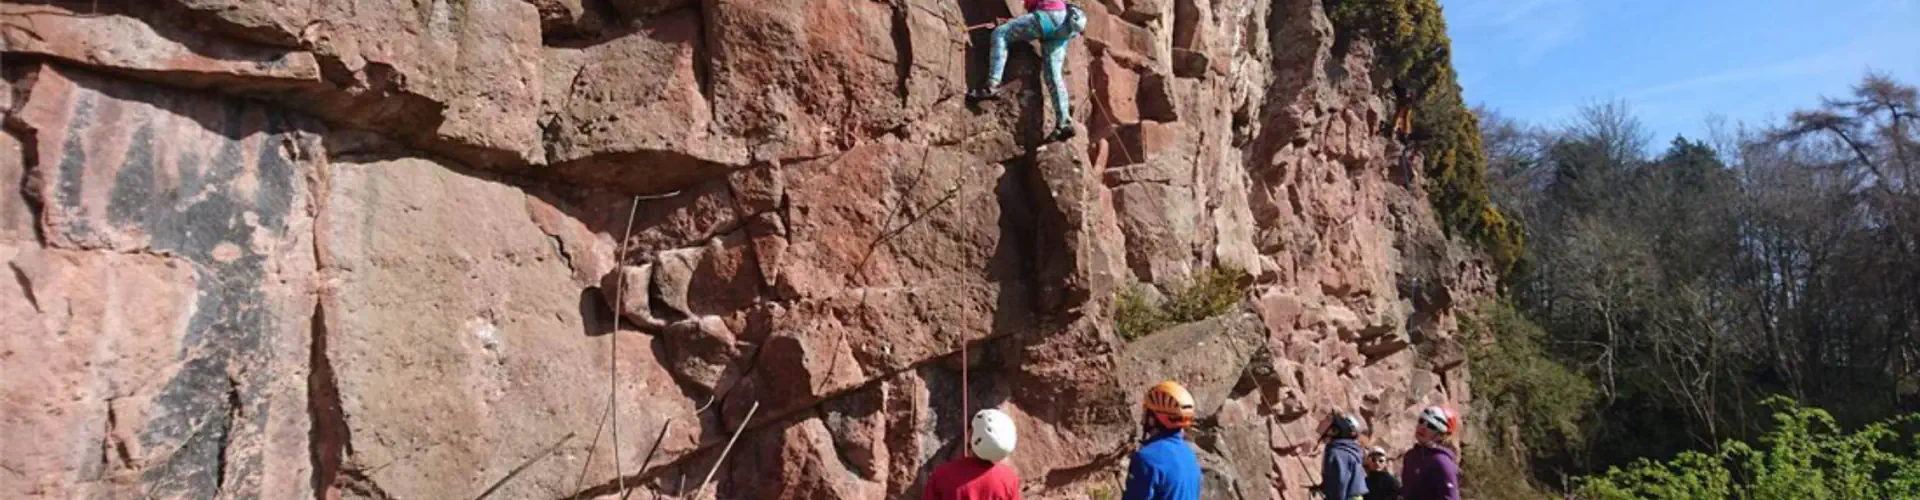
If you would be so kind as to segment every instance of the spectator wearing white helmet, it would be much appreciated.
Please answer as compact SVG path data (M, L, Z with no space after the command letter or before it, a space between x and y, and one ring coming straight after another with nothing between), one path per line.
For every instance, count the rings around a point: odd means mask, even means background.
M923 500L1017 500L1019 496L1019 474L1003 461L1016 449L1017 435L1012 418L997 409L985 409L976 413L971 422L971 439L968 445L973 455L951 460L935 469L927 482L922 494Z
M1390 458L1384 448L1375 445L1368 452L1365 466L1367 471L1366 481L1369 491L1364 495L1365 500L1396 500L1400 499L1401 484L1398 478L1389 470Z
M1459 500L1459 470L1453 450L1444 445L1444 440L1458 432L1460 424L1458 415L1450 409L1433 405L1421 411L1417 418L1415 436L1418 445L1403 457L1401 473L1403 484L1402 500Z

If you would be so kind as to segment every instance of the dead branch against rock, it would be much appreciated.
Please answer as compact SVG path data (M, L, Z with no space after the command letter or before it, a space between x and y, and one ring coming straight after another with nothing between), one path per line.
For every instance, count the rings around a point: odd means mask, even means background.
M704 492L710 485L713 477L724 463L726 458L742 433L751 423L751 419L761 404L757 400L750 408L749 412L739 425L716 461L705 478L700 484L700 491Z
M620 323L623 315L615 313L614 318L614 330L610 335L608 408L611 413L609 417L611 424L613 444L614 470L617 476L623 470L620 452L618 381L618 340L620 336ZM615 262L625 265L626 245L631 236L631 232L640 197L636 196L632 198L624 232ZM617 281L616 304L624 304L625 275ZM621 475L616 478L621 492L626 493L625 476Z
M510 471L503 477L494 483L490 487L475 498L475 500L484 500L536 462L543 459L557 451L560 447L577 435L575 432L569 432L560 440L540 453L530 458Z
M646 457L641 465L637 470L637 474L644 474L650 466L665 437L671 428L673 421L669 420L663 423L657 436ZM620 495L620 500L626 500L633 490L628 490Z
M588 449L588 454L586 459L581 466L581 468L572 491L581 491L586 473L594 459L602 431L605 429L607 418L610 416L614 409L611 405L607 405L603 411L600 423L596 424L596 429L594 437Z

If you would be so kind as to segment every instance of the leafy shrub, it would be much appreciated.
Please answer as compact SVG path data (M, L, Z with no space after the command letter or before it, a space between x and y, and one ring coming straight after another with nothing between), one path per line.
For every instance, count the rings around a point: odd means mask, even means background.
M1497 451L1489 451L1482 447L1475 447L1468 450L1465 457L1460 461L1462 486L1465 498L1496 500L1535 500L1552 497L1536 487L1525 464Z
M1121 290L1116 298L1114 321L1116 332L1129 341L1153 332L1169 327L1172 323L1165 310L1153 304L1142 288L1148 285L1136 284Z
M1541 452L1555 449L1568 450L1582 438L1580 420L1594 402L1598 393L1592 383L1550 356L1540 345L1547 333L1508 303L1498 302L1487 306L1477 313L1462 317L1461 330L1467 336L1468 352L1473 372L1472 387L1480 412L1473 416L1494 442L1510 448Z
M1920 436L1913 432L1920 414L1912 414L1872 424L1850 434L1842 432L1833 417L1824 410L1800 406L1796 401L1776 395L1765 402L1775 408L1773 428L1760 438L1758 445L1728 440L1717 452L1688 451L1665 463L1641 459L1624 468L1614 467L1603 475L1581 479L1577 497L1596 500L1641 499L1741 498L1758 500L1793 499L1887 499L1920 497Z
M1125 339L1130 341L1154 332L1179 324L1201 320L1229 312L1239 303L1250 281L1249 275L1242 270L1231 268L1209 268L1174 289L1162 303L1155 305L1143 287L1150 285L1136 284L1120 291L1115 298L1115 330Z

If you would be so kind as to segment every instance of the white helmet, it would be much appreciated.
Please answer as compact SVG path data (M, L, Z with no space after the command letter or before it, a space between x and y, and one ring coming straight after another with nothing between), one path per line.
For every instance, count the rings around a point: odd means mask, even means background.
M971 449L976 457L992 462L999 462L1009 456L1015 448L1017 439L1014 423L1008 415L996 409L985 409L976 413L971 422Z
M1458 432L1460 424L1458 414L1442 406L1431 406L1422 410L1418 418L1419 423L1424 427L1438 434L1452 435Z

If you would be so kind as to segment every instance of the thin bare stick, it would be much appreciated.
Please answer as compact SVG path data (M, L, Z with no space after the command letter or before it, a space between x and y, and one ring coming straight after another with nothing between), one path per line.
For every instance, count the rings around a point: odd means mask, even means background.
M613 444L614 470L619 487L623 494L628 492L624 476L619 473L624 469L620 452L620 441L618 407L618 344L620 324L623 315L616 311L614 315L614 330L611 334L609 358L609 383L608 404L611 422ZM630 203L630 209L623 236L619 243L619 254L616 260L616 265L625 265L625 251L629 240L640 197L635 195ZM616 304L624 304L624 290L627 276L622 272L616 284Z
M576 436L576 432L571 432L536 456L530 458L517 467L511 470L507 474L478 496L474 500L483 500L492 494L526 469L538 461L551 455L567 442Z
M726 446L705 478L700 484L700 491L705 491L713 477L724 463L726 457L745 429L751 422L753 416L756 412L761 403L756 401L741 424L736 430Z
M597 447L602 433L605 429L607 420L613 409L609 404L603 412L602 419L596 426L596 431L589 448L589 453L586 460L582 465L576 480L576 484L572 491L581 491L581 487L584 483L584 478L590 465L593 461L597 451Z
M656 453L659 449L672 424L672 420L663 423L654 443L648 453L641 466L636 472L636 474L644 474L651 463ZM633 490L628 490L628 492L622 494L619 500L626 500Z

